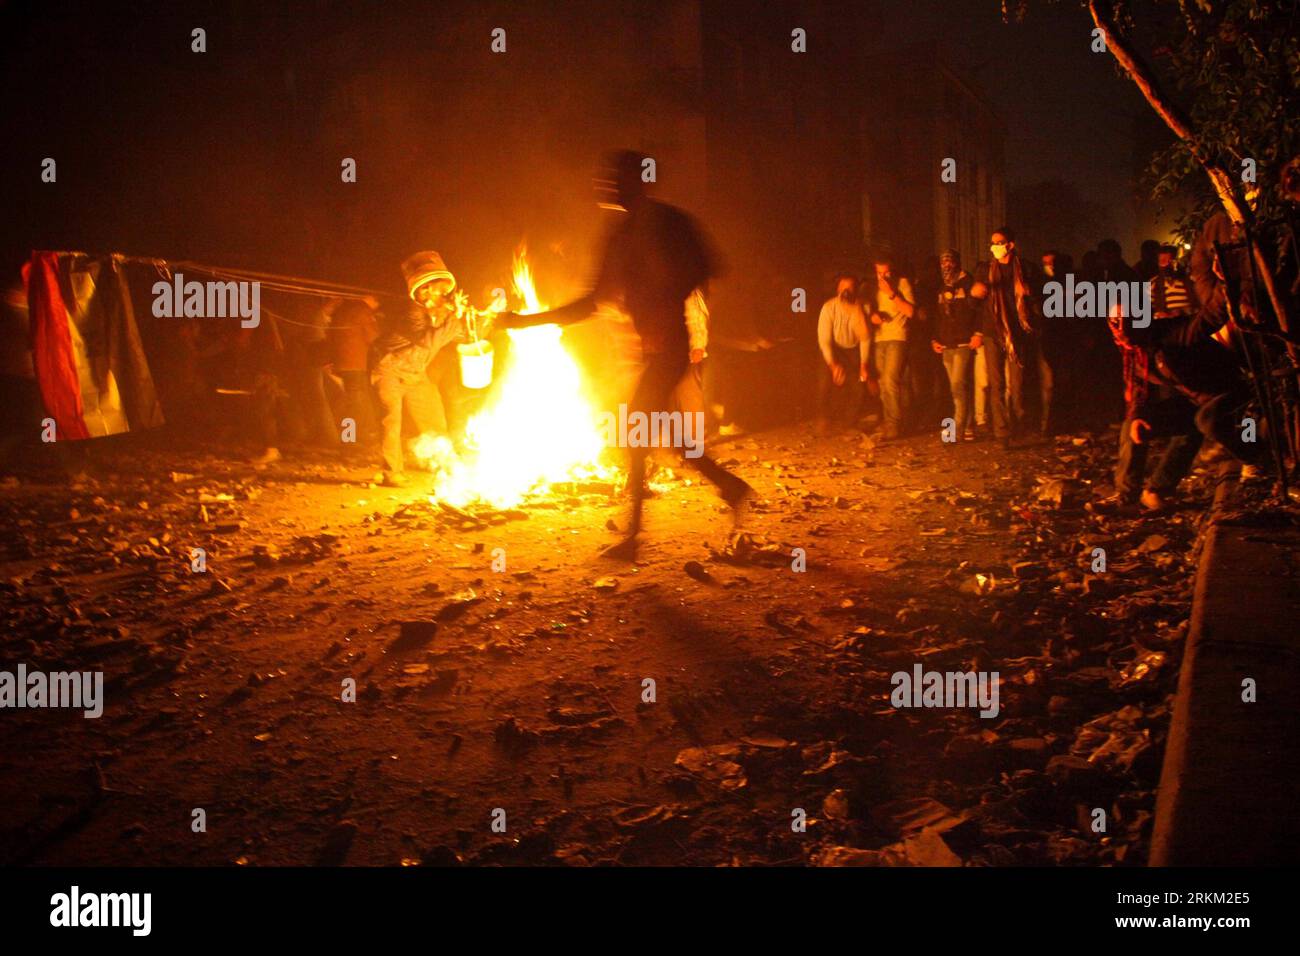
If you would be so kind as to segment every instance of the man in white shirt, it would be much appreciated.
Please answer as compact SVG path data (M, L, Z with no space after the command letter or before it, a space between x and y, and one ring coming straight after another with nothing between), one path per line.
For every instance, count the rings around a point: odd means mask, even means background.
M819 434L826 434L832 422L854 426L861 411L862 397L862 384L868 382L870 338L862 305L857 299L857 281L854 276L842 274L837 277L837 294L825 302L820 312L818 324L818 343L823 362L819 383ZM834 414L834 405L839 405L838 414Z

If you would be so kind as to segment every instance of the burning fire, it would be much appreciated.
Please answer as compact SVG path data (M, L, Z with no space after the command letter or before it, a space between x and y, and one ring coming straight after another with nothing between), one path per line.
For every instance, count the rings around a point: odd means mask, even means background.
M480 499L498 507L508 507L556 482L588 479L606 472L599 462L605 443L593 407L585 395L580 369L561 341L561 328L551 325L509 331L511 360L488 405L467 423L464 453L458 456L446 436L422 435L413 447L417 456L438 465L434 497L459 506ZM543 311L546 306L540 301L525 251L520 249L513 259L513 284L527 315Z

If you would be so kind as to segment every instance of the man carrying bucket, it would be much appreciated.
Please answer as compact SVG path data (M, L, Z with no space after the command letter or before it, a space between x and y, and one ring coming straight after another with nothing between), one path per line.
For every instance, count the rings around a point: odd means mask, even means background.
M527 315L503 314L497 324L510 329L554 323L563 325L587 319L602 302L619 301L631 318L641 340L645 365L628 412L663 413L671 408L672 394L690 366L692 349L686 317L686 300L697 288L703 290L718 270L715 256L695 221L680 209L648 198L642 177L643 157L628 150L611 154L597 185L601 206L620 209L624 214L607 239L595 288L584 298L553 311ZM603 552L607 557L634 561L646 488L643 478L648 447L631 446L628 484L633 502L627 538ZM688 458L714 485L736 514L753 491L749 485L704 454Z
M429 375L429 368L445 346L469 339L465 309L457 304L455 279L437 251L422 251L411 256L401 265L412 303L404 320L375 343L377 357L372 367L372 378L382 406L382 455L384 463L384 486L401 487L406 484L402 438L403 408L420 434L446 434L449 426L441 395ZM491 314L472 311L477 324L476 335L486 336L490 330Z

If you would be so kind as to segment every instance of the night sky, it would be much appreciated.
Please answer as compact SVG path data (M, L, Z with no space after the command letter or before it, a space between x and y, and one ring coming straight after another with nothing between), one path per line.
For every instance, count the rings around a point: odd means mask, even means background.
M1127 230L1130 218L1119 207L1132 193L1135 165L1132 144L1135 119L1149 136L1154 129L1158 143L1162 128L1132 83L1118 74L1112 56L1091 52L1093 22L1084 9L1074 1L1033 4L1024 23L1003 23L998 0L916 0L892 5L909 13L892 19L902 38L943 41L951 57L965 68L1006 123L1006 170L1009 188L1057 178L1077 184L1085 199L1116 208L1116 225Z
M522 24L521 7L507 3L418 4L398 2L378 4L226 2L189 10L182 4L85 5L60 3L6 3L0 15L6 145L4 152L2 262L9 273L33 246L188 258L372 284L396 282L395 262L410 249L435 243L452 249L476 285L490 285L519 237L526 235L579 269L600 224L588 190L591 160L610 145L610 129L584 126L583 109L590 107L630 132L637 130L636 104L611 99L598 105L569 103L564 84L589 81L592 70L618 74L616 51L637 49L646 7L626 3L627 36L583 35L589 2L528 5L531 28L514 31L509 63L488 60L487 37L493 23ZM828 4L833 15L882 25L869 50L938 40L977 83L1006 122L1007 187L1058 178L1077 185L1085 200L1106 206L1130 257L1137 253L1131 210L1134 117L1149 129L1154 123L1133 87L1116 75L1111 57L1089 50L1091 22L1076 3L1035 4L1027 23L1004 25L997 0L910 0L875 4ZM348 194L338 189L338 157L355 153L360 157L360 183ZM48 155L60 160L58 187L39 183L40 160ZM208 29L208 54L191 54L188 31L199 23ZM557 48L544 49L542 30L552 30Z

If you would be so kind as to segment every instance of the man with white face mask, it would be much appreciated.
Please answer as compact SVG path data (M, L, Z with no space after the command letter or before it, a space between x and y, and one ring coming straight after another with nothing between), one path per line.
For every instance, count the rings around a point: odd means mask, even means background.
M1014 235L1003 226L992 233L990 245L992 260L972 288L972 296L985 302L985 316L983 334L994 434L1004 448L1009 447L1014 430L1024 430L1028 424L1024 402L1024 374L1027 367L1035 367L1038 373L1041 399L1039 430L1044 437L1048 434L1052 400L1053 375L1041 349L1041 315L1038 304L1040 283L1031 265L1021 259L1016 250Z

